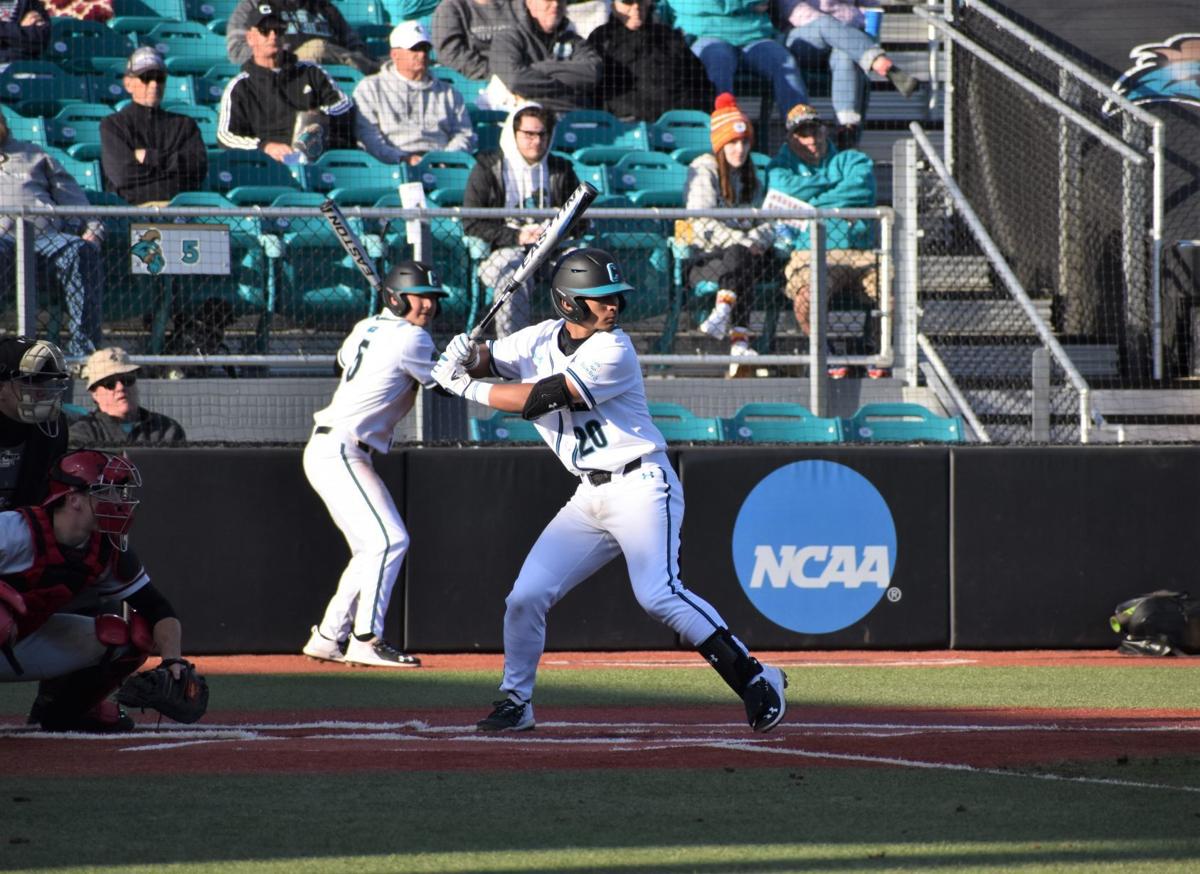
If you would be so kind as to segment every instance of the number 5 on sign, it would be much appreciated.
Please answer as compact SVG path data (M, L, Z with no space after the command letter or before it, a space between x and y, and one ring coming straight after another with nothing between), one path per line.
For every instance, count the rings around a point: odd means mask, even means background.
M136 275L189 274L230 275L230 247L228 225L166 223L162 224L135 223L130 225L130 254L131 272Z

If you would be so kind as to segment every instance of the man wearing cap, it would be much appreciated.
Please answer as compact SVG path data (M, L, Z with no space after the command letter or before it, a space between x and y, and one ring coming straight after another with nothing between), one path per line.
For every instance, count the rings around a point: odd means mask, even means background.
M872 159L864 153L853 149L839 150L830 143L827 127L814 107L802 103L792 107L784 120L788 138L768 166L768 187L804 201L814 207L823 208L871 207L876 205L876 185ZM831 298L854 298L863 308L870 309L877 299L876 236L874 224L864 220L831 219L826 221L829 275ZM785 294L792 299L795 316L803 333L808 333L810 304L810 244L808 232L804 231L793 236L793 248L785 272ZM831 368L830 375L836 378L847 375L846 368ZM886 375L883 371L872 368L867 375L876 378Z
M463 97L451 85L428 75L431 40L426 28L418 21L405 21L396 26L390 34L390 59L377 74L365 78L355 87L354 100L357 107L356 131L359 144L377 159L390 164L406 163L412 165L418 163L425 152L441 150L475 152L476 138Z
M163 205L178 193L202 188L207 171L206 149L196 122L192 118L161 109L167 74L163 58L154 48L147 46L136 49L127 60L122 84L132 99L128 105L104 119L100 124L101 160L107 187L130 203L149 206Z
M53 460L67 451L67 422L62 410L62 400L70 381L61 349L49 341L22 337L6 337L0 340L0 511L40 503L47 493L46 476Z
M326 64L349 65L367 74L375 73L380 66L368 53L362 38L347 22L336 6L328 0L241 0L230 16L226 26L227 55L234 64L245 64L253 55L248 32L261 17L269 12L278 17L284 29L278 45L302 60Z
M73 356L83 356L93 352L101 337L100 310L103 285L100 251L105 231L102 219L81 215L32 217L28 220L35 230L34 243L40 268L47 268L57 281L56 297L65 311L64 324L67 334L67 352ZM87 195L70 173L40 146L10 137L7 120L0 114L0 275L12 275L11 265L15 256L15 214L27 207L54 206L88 207Z
M218 125L218 140L224 148L262 151L277 161L292 162L299 153L308 159L315 158L325 146L337 148L354 144L350 124L352 103L318 63L301 60L283 47L287 25L271 5L263 4L251 20L245 36L253 54L227 85L221 98Z
M110 347L97 351L88 358L84 372L90 393L98 409L71 424L69 437L71 448L114 447L130 444L156 445L184 442L186 438L182 425L169 417L147 410L139 405L137 382L138 366L132 363L127 352L119 347Z

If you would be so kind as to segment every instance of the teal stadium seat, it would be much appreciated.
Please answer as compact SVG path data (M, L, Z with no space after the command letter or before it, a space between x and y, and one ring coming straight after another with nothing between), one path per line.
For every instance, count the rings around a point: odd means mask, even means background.
M542 442L541 438L533 424L521 418L520 414L499 411L486 419L470 418L468 422L469 438L476 442L505 442L509 443L526 442Z
M328 193L337 202L347 204L351 202L361 205L372 205L381 197L397 189L399 185L407 180L406 166L402 164L387 164L360 150L328 150L314 162L305 167L305 186L307 190Z
M45 125L45 120L39 116L30 117L20 115L14 108L4 104L0 104L0 111L5 117L10 133L13 138L45 147L47 145Z
M225 38L212 32L200 22L188 21L164 21L140 37L140 44L154 47L163 55L168 72L174 75L186 74L193 75L203 75L215 64L227 60Z
M965 426L961 417L941 417L918 403L870 403L859 408L854 415L845 420L845 430L850 442L868 443L887 442L965 442Z
M674 154L678 149L697 149L703 152L711 152L710 125L710 118L708 114L698 110L677 109L664 112L649 128L651 147L656 150Z
M590 221L589 234L595 245L608 250L622 267L625 280L638 290L627 297L627 310L622 314L622 320L627 324L644 321L658 315L670 313L672 294L672 269L667 222L655 219L596 219ZM622 208L635 206L626 195L601 194L593 204L593 208Z
M109 27L115 31L126 34L145 34L164 21L184 21L188 15L183 0L113 0L114 16L108 23Z
M351 97L358 83L364 78L364 74L359 70L351 66L330 64L321 66L337 86L346 96Z
M335 4L338 10L350 25L356 28L362 25L388 24L388 18L382 0L338 0Z
M48 144L66 151L70 156L85 161L98 161L101 156L100 127L102 120L112 114L114 108L105 104L89 103L79 103L66 106L53 118L45 120L46 136Z
M47 146L46 151L60 163L75 179L84 190L102 191L103 187L101 169L98 161L77 159L62 150L52 146Z
M101 71L108 64L118 60L124 63L134 48L132 40L97 21L83 20L65 16L51 17L51 36L49 45L42 58L56 63L65 71L78 74L87 74Z
M0 102L12 104L21 115L52 117L64 106L71 103L88 102L90 95L89 81L87 77L64 72L54 62L38 60L25 60L8 63L0 69Z
M618 194L631 194L643 190L682 191L686 182L688 170L665 153L649 151L636 151L624 156L609 169L609 191Z
M686 407L678 404L658 402L647 405L653 422L668 442L684 441L703 442L719 441L723 438L722 423L719 418L699 417Z
M186 19L201 22L206 24L215 20L227 20L239 4L240 0L186 0Z
M791 403L749 403L740 408L732 417L725 420L723 424L725 438L740 442L759 443L837 443L843 440L842 421L838 418L819 418L803 405Z
M223 150L209 153L208 170L205 186L207 190L219 192L238 205L257 203L261 205L269 204L280 194L303 187L294 174L284 165L270 158L260 151L240 150Z
M611 113L601 110L573 110L563 114L556 123L552 141L552 149L572 153L581 148L592 146L620 146L632 149L649 149L648 129L644 122L623 122Z
M462 95L469 110L478 109L478 98L488 85L488 80L476 80L470 79L452 68L434 65L429 68L429 73L432 77L446 82ZM506 112L502 115L507 116Z
M509 114L500 110L490 110L478 109L468 104L468 112L477 140L476 152L481 151L495 149L499 147L503 124Z
M209 149L217 149L219 146L217 137L218 119L217 111L213 107L183 104L171 105L170 110L175 113L187 116L195 120L200 131L203 143Z
M411 168L410 177L415 181L420 181L428 194L440 189L465 190L470 173L475 163L475 157L467 153L444 151L433 151L425 154L417 165Z

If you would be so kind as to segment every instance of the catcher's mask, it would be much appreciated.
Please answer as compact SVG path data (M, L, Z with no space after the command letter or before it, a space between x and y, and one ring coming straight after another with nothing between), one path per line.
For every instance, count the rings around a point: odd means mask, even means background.
M395 315L403 317L410 311L411 305L407 298L409 294L442 298L449 296L432 267L422 262L408 260L399 263L390 270L384 279L384 303ZM433 310L435 317L440 309L440 305Z
M49 341L21 337L6 339L0 357L8 372L2 375L9 380L15 392L18 418L25 424L36 424L43 433L51 437L57 436L63 397L68 387L69 379L64 357L59 347Z
M79 450L62 455L52 466L49 473L49 493L42 506L49 506L71 492L86 493L91 497L99 531L106 534L115 547L123 551L127 545L127 536L133 520L134 510L140 502L135 491L143 484L138 470L127 458L96 450Z
M625 308L625 293L635 289L624 281L619 266L611 254L599 248L585 248L576 250L564 256L558 261L553 274L551 294L553 307L559 316L573 323L583 323L587 317L587 307L578 300L582 297L605 297L618 294L620 311Z

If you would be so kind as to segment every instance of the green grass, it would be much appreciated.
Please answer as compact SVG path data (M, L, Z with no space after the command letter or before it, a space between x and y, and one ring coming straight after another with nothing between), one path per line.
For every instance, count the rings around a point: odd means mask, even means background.
M937 771L883 767L826 767L793 757L774 767L667 770L542 770L475 771L393 772L383 751L376 771L339 774L336 759L316 775L204 775L68 779L0 776L0 870L151 872L569 872L876 872L1055 871L1188 872L1200 870L1200 759L1193 757L1048 763L1021 771ZM1137 663L1092 667L807 668L793 669L789 717L802 721L806 707L1104 707L1200 710L1200 687L1192 670L1177 665ZM497 692L495 671L424 671L399 673L320 671L298 676L212 676L213 709L273 711L325 709L331 717L348 708L463 709L481 716ZM581 706L719 705L716 716L734 718L739 704L708 669L543 670L537 699L541 709ZM33 690L30 684L0 685L0 714L24 714ZM21 740L0 738L0 775L21 751ZM118 755L110 744L96 744L96 755ZM1048 776L1087 778L1088 782L1040 779Z
M971 708L998 707L1200 709L1200 686L1192 671L1177 666L1140 663L1127 666L1019 667L791 668L789 699L796 706ZM328 670L294 675L228 675L211 677L212 709L290 710L320 708L449 708L486 709L497 694L498 671L417 671L396 673ZM537 704L551 707L736 704L725 685L709 669L699 668L650 669L543 670L539 673ZM29 684L0 684L0 716L26 713L33 693Z

